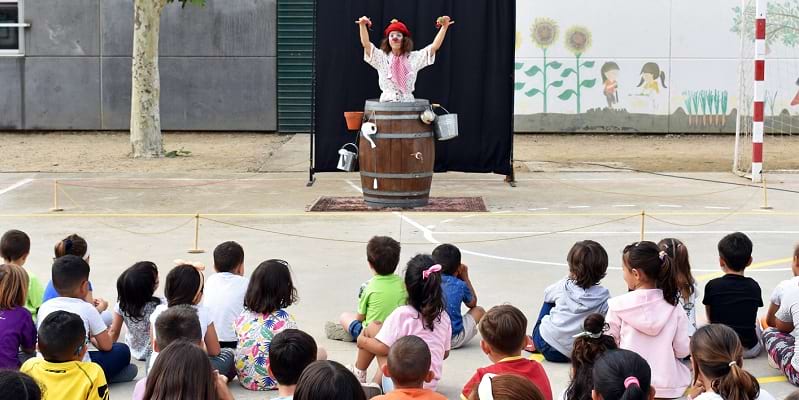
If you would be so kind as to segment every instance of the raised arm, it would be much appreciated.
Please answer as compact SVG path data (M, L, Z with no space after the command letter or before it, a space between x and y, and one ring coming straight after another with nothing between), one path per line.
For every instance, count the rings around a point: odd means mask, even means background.
M355 23L359 25L359 32L360 40L361 44L364 49L365 53L371 49L371 43L369 39L369 35L367 29L372 24L369 18L365 16L360 17Z
M449 16L442 16L437 19L437 23L440 27L439 31L434 40L431 46L431 50L434 55L440 48L444 40L449 26L455 23Z

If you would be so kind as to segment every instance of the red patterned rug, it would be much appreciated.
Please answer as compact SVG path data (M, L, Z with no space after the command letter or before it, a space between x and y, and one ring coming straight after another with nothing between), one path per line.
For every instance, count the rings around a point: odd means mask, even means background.
M397 208L371 208L366 205L362 197L331 197L323 196L316 200L312 205L307 208L307 211L314 212L373 211L405 211L428 212L487 212L486 206L482 197L431 197L427 206L409 209Z

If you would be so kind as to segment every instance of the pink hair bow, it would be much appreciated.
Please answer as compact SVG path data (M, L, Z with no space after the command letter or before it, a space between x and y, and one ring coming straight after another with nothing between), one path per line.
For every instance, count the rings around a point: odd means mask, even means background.
M423 271L422 275L425 280L429 278L429 276L433 273L439 272L443 269L442 268L440 264L436 264Z

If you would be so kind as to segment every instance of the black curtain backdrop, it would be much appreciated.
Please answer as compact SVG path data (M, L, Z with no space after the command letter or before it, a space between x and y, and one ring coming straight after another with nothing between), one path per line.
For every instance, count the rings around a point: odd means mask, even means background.
M344 143L357 141L357 135L347 131L343 112L363 110L364 100L379 98L378 73L364 61L356 21L362 14L370 17L373 23L370 39L378 47L384 29L393 17L403 21L411 31L416 50L429 45L438 31L434 24L437 16L448 15L455 21L436 57L435 64L419 71L414 97L441 104L451 112L459 114L459 137L449 141L436 141L436 171L491 172L511 176L513 128L513 85L515 38L515 0L317 0L316 25L315 153L314 172L337 171L338 150Z

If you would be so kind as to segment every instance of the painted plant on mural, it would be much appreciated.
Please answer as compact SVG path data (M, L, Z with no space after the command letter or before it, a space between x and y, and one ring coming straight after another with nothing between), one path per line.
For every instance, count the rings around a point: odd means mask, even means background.
M590 89L596 84L596 79L581 79L581 72L584 73L583 69L590 69L594 67L595 61L581 61L581 56L591 47L592 41L591 32L586 28L582 26L573 26L566 31L565 38L565 47L574 54L576 60L573 68L569 67L565 69L561 74L561 78L568 78L574 74L574 89L566 89L557 97L562 100L568 100L574 96L576 100L576 113L581 113L581 106L582 88Z
M557 40L559 33L559 26L554 20L544 17L536 19L530 30L532 42L543 51L543 62L539 65L533 65L528 69L524 71L525 75L529 78L537 78L540 73L542 84L524 92L527 97L533 97L540 94L543 98L543 109L546 114L548 107L548 99L549 89L552 87L558 88L563 86L563 80L559 80L549 81L549 74L550 70L556 71L562 67L562 63L555 61L548 61L547 56L547 51ZM524 63L517 63L515 68L520 69L524 68ZM524 82L519 86L517 85L517 90L523 90L526 84ZM520 44L519 40L516 45Z

